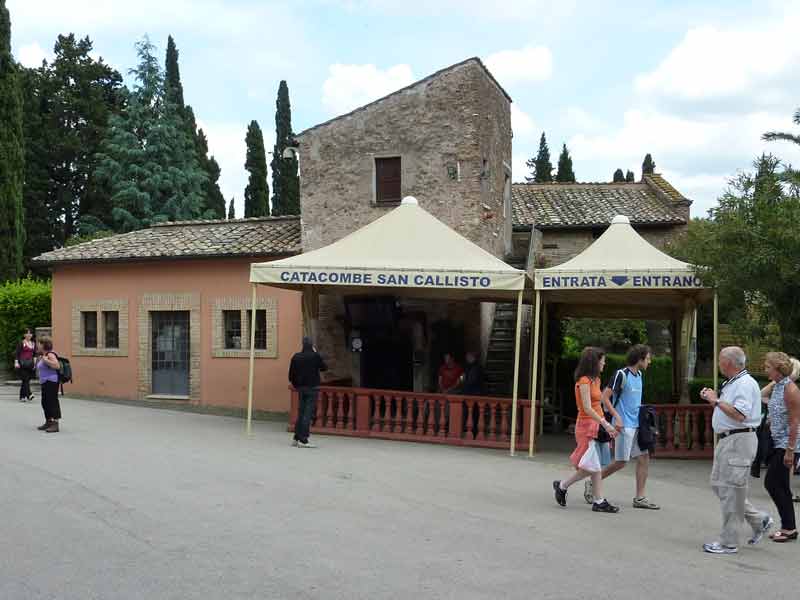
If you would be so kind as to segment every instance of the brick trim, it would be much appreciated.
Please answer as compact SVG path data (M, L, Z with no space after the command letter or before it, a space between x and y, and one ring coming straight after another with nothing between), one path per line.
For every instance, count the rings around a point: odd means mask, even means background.
M71 348L73 356L118 357L128 357L129 316L128 299L102 299L90 301L76 301L72 303L71 326ZM102 315L103 311L115 311L119 313L118 334L118 348L106 348ZM83 348L84 337L82 312L93 312L97 313L98 335L98 348Z
M138 369L138 391L139 399L143 400L152 394L152 323L150 312L159 311L190 311L190 334L189 338L190 350L190 392L189 399L194 403L200 403L201 322L201 304L199 294L189 293L164 293L162 294L145 294L139 298L138 324L139 346Z
M212 341L211 356L215 358L249 358L250 323L246 316L251 307L251 299L246 297L222 297L216 298L209 302L209 309L211 313ZM256 310L266 310L266 349L255 351L255 358L267 358L274 359L278 357L278 304L276 298L266 297L256 297ZM224 326L223 311L236 310L241 310L243 349L224 349Z

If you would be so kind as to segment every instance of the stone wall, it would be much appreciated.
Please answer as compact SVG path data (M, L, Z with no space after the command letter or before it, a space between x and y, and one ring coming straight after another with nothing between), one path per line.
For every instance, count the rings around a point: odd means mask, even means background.
M472 60L442 71L384 99L306 131L298 136L300 146L302 231L304 251L316 249L336 241L385 214L395 206L377 205L375 201L375 158L401 156L401 196L415 196L422 207L459 233L495 255L502 257L511 246L510 202L504 202L504 186L511 177L511 128L509 100L477 61ZM352 358L346 345L343 321L344 307L341 298L321 297L316 343L329 362L329 378L352 378ZM476 347L480 347L480 331L478 327Z

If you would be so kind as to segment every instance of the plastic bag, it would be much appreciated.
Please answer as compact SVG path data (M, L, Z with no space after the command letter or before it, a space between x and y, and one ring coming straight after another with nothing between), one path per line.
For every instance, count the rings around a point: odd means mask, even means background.
M600 458L597 447L597 442L591 441L586 451L579 461L578 468L593 473L599 472L601 469Z

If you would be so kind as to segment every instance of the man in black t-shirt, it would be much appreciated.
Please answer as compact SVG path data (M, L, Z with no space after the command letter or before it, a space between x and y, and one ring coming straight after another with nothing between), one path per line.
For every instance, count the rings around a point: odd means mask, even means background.
M293 441L293 446L304 448L314 448L313 444L309 443L310 427L316 406L320 383L320 371L326 371L327 367L319 353L315 349L310 338L304 336L302 351L297 353L292 357L288 376L291 384L298 390L299 396L298 412Z

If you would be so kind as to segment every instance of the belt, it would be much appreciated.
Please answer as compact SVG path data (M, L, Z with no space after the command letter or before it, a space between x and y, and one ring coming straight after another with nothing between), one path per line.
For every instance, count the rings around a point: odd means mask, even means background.
M724 432L718 434L719 439L722 439L730 435L734 434L743 433L754 432L757 430L754 428L738 428L740 429L735 429Z

